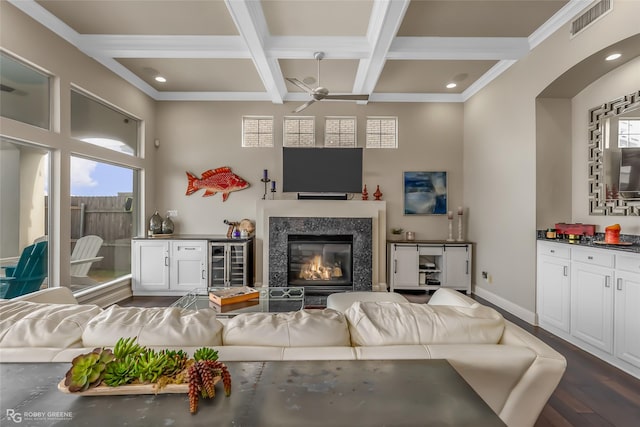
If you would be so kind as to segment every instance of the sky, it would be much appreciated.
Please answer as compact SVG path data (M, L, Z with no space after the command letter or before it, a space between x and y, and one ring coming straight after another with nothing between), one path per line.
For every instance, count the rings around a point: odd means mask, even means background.
M71 157L71 196L114 196L121 192L133 192L133 170L95 161L76 157Z

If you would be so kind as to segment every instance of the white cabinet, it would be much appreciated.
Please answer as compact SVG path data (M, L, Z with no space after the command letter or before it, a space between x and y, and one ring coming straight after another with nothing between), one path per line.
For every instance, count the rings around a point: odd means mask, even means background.
M540 326L583 349L635 376L640 378L640 304L640 255L621 251L540 241L538 245L537 276L537 313Z
M612 286L613 276L612 269L580 262L573 262L572 269L572 276L573 282L571 304L571 335L605 352L611 353L613 341L613 290Z
M640 256L633 257L629 256L617 256L617 269L614 306L615 306L614 332L615 356L634 366L640 367Z
M170 282L169 286L170 290L187 291L197 288L206 288L208 283L207 278L207 241L200 241L175 240L171 242L170 269Z
M206 288L208 284L207 268L208 262L207 247L207 240L168 240L134 239L132 243L132 287L134 295L182 295L195 288Z
M538 319L541 326L553 332L558 330L566 333L570 333L570 266L570 253L569 248L555 248L555 245L551 245L541 242L538 246L538 255L537 276L538 284L537 295Z
M390 287L391 291L398 289L415 290L420 289L428 291L446 287L459 290L463 290L470 294L471 290L471 244L463 243L458 244L428 243L392 243L389 247L389 257Z
M132 245L132 286L134 295L140 291L151 292L168 291L169 287L169 241L133 240Z

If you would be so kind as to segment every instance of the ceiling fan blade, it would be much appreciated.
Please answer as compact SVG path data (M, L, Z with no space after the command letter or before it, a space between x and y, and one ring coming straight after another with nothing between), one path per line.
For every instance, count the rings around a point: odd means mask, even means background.
M315 100L311 100L309 101L295 109L293 112L293 113L297 113L300 112L305 109L309 106L315 102Z
M295 78L285 78L286 80L304 90L309 93L313 93L313 89L306 85L306 84Z
M325 95L324 99L331 100L343 100L362 101L366 101L369 99L369 95L365 94L330 94L326 96Z

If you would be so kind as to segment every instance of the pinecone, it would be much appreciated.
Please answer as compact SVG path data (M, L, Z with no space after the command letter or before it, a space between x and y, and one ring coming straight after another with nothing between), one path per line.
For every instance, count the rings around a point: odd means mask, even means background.
M199 374L195 365L190 366L188 370L189 378L189 388L188 392L190 413L194 414L197 412L198 404L199 397L202 386L202 382Z
M201 378L202 382L202 396L206 398L215 398L215 388L214 377L215 372L205 361L200 361L195 364L197 371Z

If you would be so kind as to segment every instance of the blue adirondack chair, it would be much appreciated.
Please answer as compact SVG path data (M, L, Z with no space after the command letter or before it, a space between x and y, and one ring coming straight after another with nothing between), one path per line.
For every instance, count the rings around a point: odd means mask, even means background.
M39 289L48 273L48 260L47 241L42 241L26 247L23 251L17 265L6 269L6 277L0 277L0 298L12 298L33 292Z

